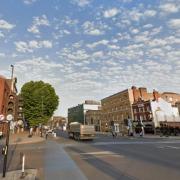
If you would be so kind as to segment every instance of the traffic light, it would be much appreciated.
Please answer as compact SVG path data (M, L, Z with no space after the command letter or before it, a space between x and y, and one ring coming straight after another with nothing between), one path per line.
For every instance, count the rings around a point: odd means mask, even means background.
M11 95L13 94L9 95L9 99L8 103L7 114L9 114L14 115L15 107L15 99L13 95Z

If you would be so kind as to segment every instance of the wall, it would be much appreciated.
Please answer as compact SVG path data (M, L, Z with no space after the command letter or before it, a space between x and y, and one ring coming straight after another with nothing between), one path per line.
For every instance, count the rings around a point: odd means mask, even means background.
M6 115L7 108L9 97L10 92L10 88L6 82L6 81L5 79L0 77L0 114Z
M172 107L171 103L166 102L164 99L160 98L159 97L158 101L152 101L151 103L151 107L153 115L153 119L155 124L155 128L156 127L160 126L160 121L164 121L171 122L176 121L180 122L180 118L178 112L178 108L176 107Z
M133 100L133 98L132 91L127 89L123 91L115 94L111 96L105 98L101 100L102 108L102 131L107 131L110 127L110 125L111 121L115 121L114 122L119 124L120 128L124 125L124 119L127 119L128 117L132 118L132 111L131 104Z

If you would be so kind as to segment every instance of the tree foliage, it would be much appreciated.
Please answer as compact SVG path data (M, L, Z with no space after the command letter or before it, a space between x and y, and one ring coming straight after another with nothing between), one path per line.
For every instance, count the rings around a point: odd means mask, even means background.
M31 81L29 82L24 84L22 88L21 89L21 95L23 99L24 105L24 111L25 119L29 122L30 126L37 126L41 123L42 124L46 124L47 122L53 114L53 112L57 109L59 102L59 98L56 94L54 88L49 84L42 81Z

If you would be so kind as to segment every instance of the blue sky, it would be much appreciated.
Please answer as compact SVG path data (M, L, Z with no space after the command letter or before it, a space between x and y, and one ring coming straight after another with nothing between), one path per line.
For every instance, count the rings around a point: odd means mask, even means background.
M147 87L151 92L153 88L162 91L169 91L180 92L180 0L72 0L1 0L0 13L0 74L10 78L10 64L14 64L15 68L15 75L18 79L18 90L26 82L32 80L41 80L51 83L60 97L60 105L56 113L67 116L67 108L83 102L86 99L90 99L99 100L107 96L130 87L133 85Z

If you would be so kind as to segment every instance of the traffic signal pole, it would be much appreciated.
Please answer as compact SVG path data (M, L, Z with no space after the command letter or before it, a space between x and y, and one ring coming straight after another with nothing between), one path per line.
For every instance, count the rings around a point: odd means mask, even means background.
M8 152L9 144L9 140L10 126L10 122L9 121L5 123L9 124L8 125L7 131L6 144L4 150L4 155L3 170L3 176L1 177L5 177L6 173L7 162Z

